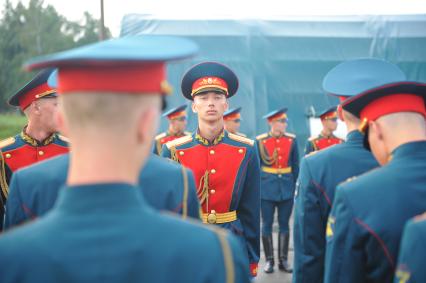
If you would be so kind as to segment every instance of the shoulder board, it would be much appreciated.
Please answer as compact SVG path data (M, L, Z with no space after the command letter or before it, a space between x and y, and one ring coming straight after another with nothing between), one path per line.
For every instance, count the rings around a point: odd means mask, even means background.
M69 143L69 139L66 137L60 134L57 135L59 139L62 139L60 140L67 142L65 143Z
M415 216L414 219L415 222L424 221L426 220L426 211L425 213Z
M261 134L257 136L256 137L257 140L263 139L267 137L268 137L268 133L264 133L262 134Z
M287 133L287 131L284 135L288 137L295 138L296 138L296 135L291 133Z
M192 136L183 136L183 137L176 139L166 143L167 148L170 149L170 148L179 146L187 143L192 141L193 140Z
M158 140L166 136L166 133L164 132L162 133L161 133L156 136L155 135L155 140Z
M230 139L244 143L249 145L252 146L254 145L254 141L245 137L230 133L229 132L228 136Z
M245 134L238 132L236 134L243 137L247 137Z
M187 131L184 131L184 134L187 135L192 135L192 133Z
M14 137L10 137L1 141L0 142L0 149L10 145L14 143L15 143L16 139Z

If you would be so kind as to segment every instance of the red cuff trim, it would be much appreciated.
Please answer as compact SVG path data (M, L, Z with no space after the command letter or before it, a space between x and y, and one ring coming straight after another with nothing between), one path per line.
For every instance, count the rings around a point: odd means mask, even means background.
M250 263L250 274L254 277L256 277L258 272L258 263Z

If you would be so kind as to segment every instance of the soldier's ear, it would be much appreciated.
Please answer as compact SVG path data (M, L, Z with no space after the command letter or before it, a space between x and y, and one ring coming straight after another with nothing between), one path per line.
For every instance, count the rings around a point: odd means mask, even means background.
M191 106L193 113L197 113L197 110L194 102L192 102Z

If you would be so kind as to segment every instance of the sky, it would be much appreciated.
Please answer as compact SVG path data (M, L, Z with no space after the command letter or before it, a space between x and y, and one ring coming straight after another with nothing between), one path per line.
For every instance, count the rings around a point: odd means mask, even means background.
M159 18L186 19L191 18L200 19L207 18L258 19L279 18L291 16L340 15L387 15L410 14L426 14L426 0L262 0L258 1L240 0L217 0L213 1L193 0L104 0L105 25L109 27L115 37L119 35L121 19L126 14L132 13L149 14ZM83 11L89 11L95 18L100 18L100 0L44 0L45 5L49 4L54 6L58 12L73 21L83 20ZM1 10L4 6L5 0L0 0ZM21 0L25 5L30 0ZM15 5L19 0L11 0Z

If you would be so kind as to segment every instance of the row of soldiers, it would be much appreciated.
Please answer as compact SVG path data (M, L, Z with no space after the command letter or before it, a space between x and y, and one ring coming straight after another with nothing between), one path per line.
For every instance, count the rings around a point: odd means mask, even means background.
M295 202L294 240L295 244L295 282L370 282L392 282L403 225L410 218L425 211L422 166L426 141L424 99L425 85L406 81L404 74L395 66L382 60L362 59L342 63L328 73L323 84L325 91L342 99L337 112L347 126L349 132L345 143L331 135L337 124L334 109L320 114L324 127L321 137L307 141L306 152L335 144L339 144L305 156L300 167L295 136L286 132L287 108L276 110L266 115L271 131L252 140L238 134L239 110L226 112L229 98L237 93L238 79L234 72L222 64L205 62L192 67L183 77L181 88L198 118L198 129L191 134L184 134L186 119L183 106L164 113L171 121L168 134L158 135L152 148L167 160L150 154L163 94L170 90L165 79L165 61L191 56L197 48L191 41L177 38L144 36L116 39L34 60L27 65L29 69L45 69L10 100L10 104L20 106L29 119L29 123L20 135L2 142L3 194L7 196L5 222L6 229L36 218L41 219L0 236L0 265L8 271L0 273L1 282L30 281L102 281L209 282L246 282L257 275L261 237L267 262L264 271L273 272L274 263L272 237L273 213L278 209L279 231L279 269L292 272L288 261L289 219ZM62 154L68 150L63 137L35 126L49 113L43 102L56 108L56 90L60 94L57 124L70 141L71 154ZM419 274L407 260L397 272L397 278L413 279ZM155 212L150 207L180 214L182 220ZM213 227L219 226L233 232L229 235L222 230L193 223L197 218ZM392 205L405 198L414 201L399 209ZM16 170L52 155L60 156L20 170ZM376 158L382 166L358 178L352 178L378 166ZM388 215L392 215L392 226L383 219ZM373 155L362 145L371 143ZM159 272L160 268L170 268L171 272ZM260 216L262 216L262 238L260 231Z

